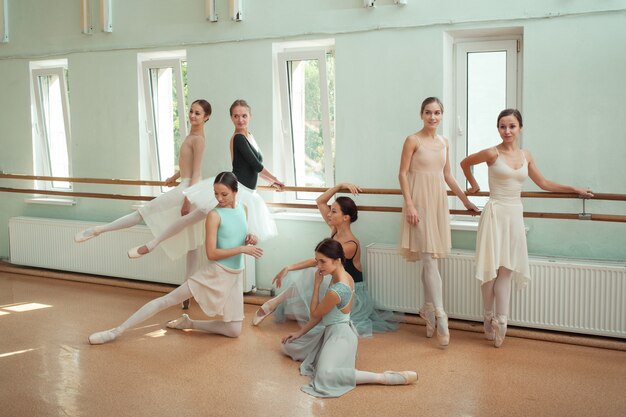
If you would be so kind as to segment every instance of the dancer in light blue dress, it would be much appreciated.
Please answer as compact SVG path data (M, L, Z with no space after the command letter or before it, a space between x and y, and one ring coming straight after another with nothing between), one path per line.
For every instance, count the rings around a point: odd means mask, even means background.
M311 317L308 323L298 331L282 338L282 351L296 361L302 361L300 369L301 374L313 377L308 384L301 387L302 391L316 397L338 397L350 391L358 384L404 385L417 382L417 373L412 371L389 371L378 373L357 370L355 366L358 343L358 335L350 319L350 314L354 301L354 282L343 266L345 261L342 245L334 239L328 238L318 244L315 250L315 256L318 272L315 277L310 305ZM320 298L320 288L323 278L327 274L331 275L329 286L325 293ZM322 331L311 331L321 325Z
M366 284L363 280L360 243L351 230L350 226L358 217L358 208L352 199L344 196L338 197L332 205L328 205L331 198L342 189L348 189L355 195L359 193L360 189L357 185L349 183L342 183L330 188L317 198L316 202L321 215L326 220L331 232L331 237L341 243L346 257L344 268L351 276L355 283L355 299L351 314L353 322L360 336L367 337L371 336L373 332L384 332L396 330L398 326L398 319L391 311L381 311L376 309L374 302L368 293ZM269 315L274 312L277 322L283 322L287 319L297 320L301 326L308 322L310 318L309 304L313 291L314 276L317 271L315 267L315 259L310 258L284 267L276 276L273 281L277 288L286 288L279 295L263 304L257 311L253 319L253 325L257 325ZM322 283L320 293L324 294L331 277L326 277Z

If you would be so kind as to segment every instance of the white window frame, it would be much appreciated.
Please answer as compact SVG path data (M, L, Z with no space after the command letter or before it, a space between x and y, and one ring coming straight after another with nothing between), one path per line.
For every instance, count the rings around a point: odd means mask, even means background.
M188 135L187 116L185 104L182 64L186 57L184 51L176 51L160 53L138 54L138 65L140 80L140 124L143 128L140 136L145 144L142 148L141 157L141 171L142 177L146 176L152 180L164 180L175 172L168 173L165 178L161 178L157 131L156 122L154 115L154 104L151 85L150 72L153 69L171 68L173 72L173 79L178 95L177 109L180 120L179 124L180 134L183 138ZM151 194L164 191L160 188L142 187L142 193Z
M277 66L279 103L281 137L280 150L284 156L281 170L284 174L285 181L289 184L296 184L295 170L296 171L294 156L290 102L290 89L287 71L287 65L289 61L317 60L320 84L320 105L322 128L322 136L324 144L324 175L325 187L334 187L334 153L331 132L330 107L328 86L327 65L327 54L332 53L332 48L326 45L320 46L307 46L300 48L289 48L275 54ZM297 193L289 193L284 199L289 202L311 202L312 198L299 197Z
M467 136L467 116L468 112L467 103L467 58L469 53L507 51L506 74L506 108L521 108L521 61L522 57L521 50L521 35L513 36L479 39L457 39L454 44L453 52L454 58L455 110L452 133L454 138L450 140L453 148L453 158L451 154L451 164L454 168L453 173L461 188L465 189L466 180L459 166L460 161L468 155ZM475 197L469 197L479 206L483 205L487 198ZM462 203L455 197L451 206L458 209L464 209ZM496 114L493 114L493 128L496 132Z
M56 76L59 81L59 87L61 95L61 107L67 155L67 176L71 177L72 172L71 155L71 131L67 82L67 60L57 60L55 61L30 62L31 80L31 89L33 132L33 155L35 175L52 176L51 149L50 151L49 134L45 130L42 102L42 93L38 77ZM63 181L35 181L35 187L50 190L66 191L72 189L72 183Z

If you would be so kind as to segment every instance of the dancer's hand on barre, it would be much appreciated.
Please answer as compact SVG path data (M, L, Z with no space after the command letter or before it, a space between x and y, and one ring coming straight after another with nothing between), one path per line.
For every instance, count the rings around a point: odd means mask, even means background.
M172 187L177 186L177 179L178 179L180 174L178 173L177 173L172 176L167 178L165 181L165 185L169 187Z
M250 233L246 235L245 244L248 245L255 245L258 243L258 239L256 235Z
M256 246L250 245L246 245L248 246L241 246L241 253L252 256L258 259L258 258L262 257L263 253L262 249Z
M470 201L469 200L463 203L466 209L477 213L478 215L479 211L479 210L477 206Z
M275 188L280 192L284 191L285 184L280 181L276 179L276 180L273 181L270 186Z
M471 186L467 188L466 193L467 194L469 195L478 193L480 191L480 187L477 185L475 186Z
M341 189L348 189L353 195L357 195L362 191L360 187L358 185L350 183L342 183L337 186Z
M575 187L576 193L580 196L584 198L590 198L594 196L591 189L589 188L581 188Z

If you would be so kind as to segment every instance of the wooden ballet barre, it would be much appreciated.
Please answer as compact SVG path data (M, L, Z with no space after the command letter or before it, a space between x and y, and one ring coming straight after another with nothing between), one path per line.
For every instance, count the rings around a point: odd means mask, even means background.
M47 181L61 181L77 183L126 185L165 186L165 182L161 181L141 180L113 179L91 178L69 177L40 176L20 174L12 174L0 173L0 179L36 180ZM521 192L521 198L581 198L578 194L572 193L532 192ZM402 195L401 190L397 189L383 188L362 188L360 194L383 195ZM626 201L626 194L604 193L594 193L594 197L584 199L597 200ZM292 192L300 191L309 192L323 192L328 189L325 187L308 187L286 186L283 191ZM257 189L271 191L276 189L268 185L259 185ZM470 196L489 197L489 192L479 192ZM343 189L338 192L345 193L350 193L349 189ZM447 191L448 196L455 196L451 191ZM36 192L40 194L45 194L42 192Z
M0 178L26 180L57 181L62 181L66 182L79 183L104 184L127 185L135 185L158 186L165 186L165 182L161 181L139 180L111 179L89 178L60 177L48 176L40 176L17 174L10 174L0 173Z
M0 187L0 192L22 193L29 194L54 195L59 196L98 198L120 200L149 201L155 198L154 196L141 196L117 194L81 192L63 191L51 190L29 189L18 188Z

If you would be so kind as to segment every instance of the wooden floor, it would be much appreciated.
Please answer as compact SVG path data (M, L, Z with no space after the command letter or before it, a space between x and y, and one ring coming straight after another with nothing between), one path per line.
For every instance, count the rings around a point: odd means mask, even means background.
M309 380L298 373L298 364L281 354L279 347L280 336L295 329L295 323L275 324L270 318L256 329L249 322L257 306L247 305L243 335L237 339L199 333L165 329L164 322L180 315L178 307L166 310L111 344L90 347L86 338L93 332L110 328L120 323L144 303L161 294L154 292L0 272L0 416L403 416L626 416L626 352L519 338L509 336L498 350L479 333L452 329L450 347L440 348L434 339L426 339L423 325L403 324L398 332L360 339L357 366L363 370L417 370L420 379L415 386L360 386L339 399L317 399L301 392L298 387ZM203 314L193 303L189 315L200 318Z

